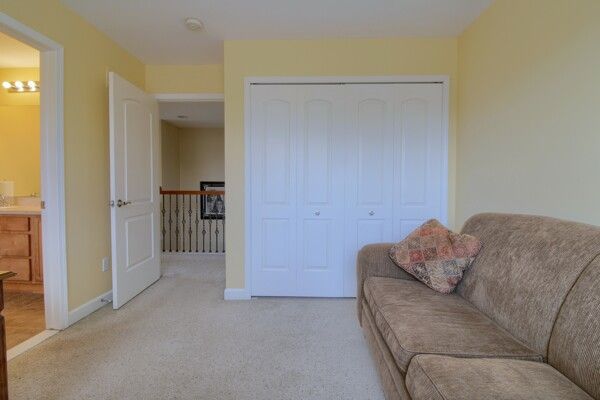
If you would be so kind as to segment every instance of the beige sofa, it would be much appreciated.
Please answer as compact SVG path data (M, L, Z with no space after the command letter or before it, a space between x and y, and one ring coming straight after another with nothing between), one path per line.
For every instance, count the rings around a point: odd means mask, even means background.
M445 295L433 291L398 268L387 256L392 243L368 245L359 252L357 265L358 283L358 316L374 358L387 399L585 399L600 398L600 228L543 217L499 214L479 214L468 220L461 231L478 237L482 242L483 248L453 294Z

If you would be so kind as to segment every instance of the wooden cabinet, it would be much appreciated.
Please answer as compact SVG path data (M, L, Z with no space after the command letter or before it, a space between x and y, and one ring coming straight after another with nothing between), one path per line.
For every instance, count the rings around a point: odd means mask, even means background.
M7 400L8 398L7 360L6 355L6 334L4 317L1 313L4 308L3 283L16 275L10 271L0 271L0 400Z
M6 280L5 284L6 290L43 293L43 275L41 251L41 219L39 215L0 215L0 270L13 271L16 275Z

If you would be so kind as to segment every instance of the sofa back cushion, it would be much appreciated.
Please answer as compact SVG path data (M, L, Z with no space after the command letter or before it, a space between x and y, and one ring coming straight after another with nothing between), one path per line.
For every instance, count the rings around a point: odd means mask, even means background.
M600 399L600 255L583 272L570 291L561 308L552 333L549 345L548 362L571 380L589 393L592 397Z
M457 288L457 292L469 301L530 348L547 357L550 336L561 306L569 291L583 271L600 252L600 228L546 217L508 214L480 214L468 219L461 232L478 237L482 243L482 249Z

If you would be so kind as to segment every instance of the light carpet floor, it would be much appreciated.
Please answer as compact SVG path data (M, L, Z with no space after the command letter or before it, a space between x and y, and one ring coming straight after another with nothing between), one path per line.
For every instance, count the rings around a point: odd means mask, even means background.
M375 369L355 315L355 301L350 299L318 299L264 298L247 301L224 301L224 256L204 256L200 259L186 256L168 256L163 263L163 278L116 312L107 306L24 354L9 362L9 387L11 399L122 399L299 400L322 399L359 400L383 400L383 396Z

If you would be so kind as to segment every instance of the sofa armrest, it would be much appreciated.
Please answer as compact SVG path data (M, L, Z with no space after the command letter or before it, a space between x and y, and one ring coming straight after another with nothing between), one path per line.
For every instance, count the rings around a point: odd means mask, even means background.
M366 279L371 276L380 277L387 277L408 280L414 280L416 279L396 265L389 257L389 251L394 243L379 243L364 246L358 253L357 260L357 301L358 319L362 326L361 316L362 318L362 304L364 296L364 291L363 286Z

